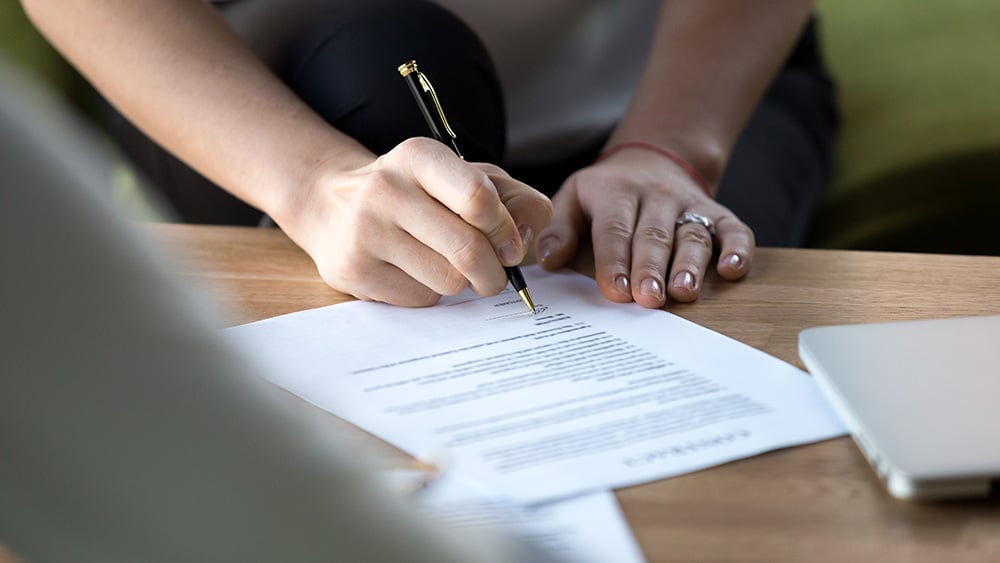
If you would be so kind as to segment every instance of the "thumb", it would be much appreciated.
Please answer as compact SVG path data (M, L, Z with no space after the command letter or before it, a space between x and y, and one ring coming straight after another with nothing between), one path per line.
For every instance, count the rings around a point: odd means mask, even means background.
M538 234L536 251L538 260L542 267L548 270L555 270L567 264L574 256L577 250L581 232L586 226L585 218L577 196L577 191L574 183L568 183L552 198L554 211L553 219L549 225Z

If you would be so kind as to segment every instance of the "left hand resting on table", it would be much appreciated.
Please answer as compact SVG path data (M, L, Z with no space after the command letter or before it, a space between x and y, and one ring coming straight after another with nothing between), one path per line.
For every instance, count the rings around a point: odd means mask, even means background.
M723 279L735 280L744 276L749 269L755 245L753 232L728 209L712 200L679 165L658 153L626 147L571 175L552 199L555 210L554 220L538 236L538 256L542 267L552 270L563 266L575 255L579 241L589 227L593 243L596 280L603 295L612 302L634 301L647 308L661 308L666 302L666 295L677 301L689 302L697 299L716 244L720 247L716 270ZM709 218L716 230L714 237L700 222L674 225L686 211Z

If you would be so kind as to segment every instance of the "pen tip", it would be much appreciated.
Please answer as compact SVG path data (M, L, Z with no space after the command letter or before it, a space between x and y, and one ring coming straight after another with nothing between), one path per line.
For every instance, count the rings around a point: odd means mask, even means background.
M537 314L536 308L534 304L530 294L527 288L518 291L519 296L520 296L526 305L533 314Z

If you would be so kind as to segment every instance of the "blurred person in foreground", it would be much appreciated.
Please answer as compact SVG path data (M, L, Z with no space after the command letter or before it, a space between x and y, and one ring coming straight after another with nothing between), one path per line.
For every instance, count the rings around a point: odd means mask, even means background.
M532 547L498 533L450 529L384 489L368 469L260 377L260 368L224 340L198 305L199 298L173 280L139 231L117 217L100 195L108 187L110 163L95 137L40 91L0 64L0 207L6 215L0 226L4 273L0 280L0 339L4 366L0 375L0 541L28 562L329 561L505 561L549 560Z

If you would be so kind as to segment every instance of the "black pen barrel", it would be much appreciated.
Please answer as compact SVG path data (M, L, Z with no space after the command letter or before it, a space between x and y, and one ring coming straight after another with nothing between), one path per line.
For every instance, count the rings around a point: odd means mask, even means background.
M433 115L422 91L415 77L416 73L411 73L403 76L417 103L418 108L429 127L434 138L439 141L444 142L444 136Z
M515 266L513 267L504 266L507 277L515 291L519 292L526 289L526 283L522 274L519 268Z
M397 69L406 82L412 93L423 116L429 127L434 138L452 149L457 156L464 159L454 136L445 120L442 109L430 84L428 79L419 72L415 61L411 60L401 65ZM531 311L536 312L528 290L523 275L517 266L512 267L504 266L504 270L511 285L518 293Z

